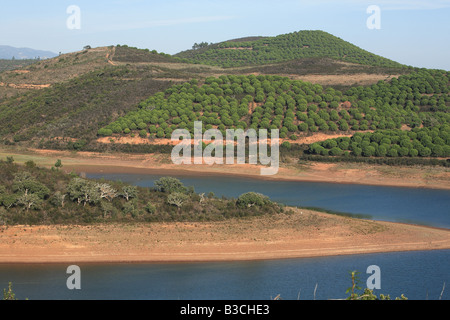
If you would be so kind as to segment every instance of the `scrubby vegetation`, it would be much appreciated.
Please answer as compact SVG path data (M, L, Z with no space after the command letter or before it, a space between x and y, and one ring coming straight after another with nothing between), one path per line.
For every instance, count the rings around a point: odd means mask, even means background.
M24 166L17 165L11 157L6 161L0 160L0 224L14 225L19 224L63 224L145 221L190 221L221 220L233 217L241 217L280 213L284 212L284 206L278 204L261 195L247 199L247 195L234 199L217 198L212 194L207 195L195 193L194 188L184 186L178 179L171 177L163 177L155 182L155 188L143 188L130 185L117 181L94 180L82 178L75 174L67 174L58 169L62 165L58 160L52 170L40 168L30 161Z
M190 62L222 66L223 67L233 67L264 64L313 57L324 57L367 65L377 66L396 67L402 66L401 64L371 53L343 40L323 31L317 31L305 30L281 35L274 37L264 37L253 39L248 39L248 41L233 40L210 45L182 52L175 56Z
M39 60L36 59L0 59L0 72L5 71L19 69L34 63Z
M130 62L134 63L147 62L153 62L176 63L180 61L177 59L168 54L163 53L159 53L155 50L144 49L140 49L132 47L125 45L116 45L114 53L113 60L119 62Z
M0 134L8 144L37 139L57 138L62 139L68 137L75 139L88 140L94 138L99 127L113 120L114 115L124 114L132 108L151 93L163 90L170 86L170 82L160 81L150 74L154 68L150 67L135 68L127 67L110 67L91 72L65 83L57 84L50 88L27 93L19 99L10 99L0 104L0 118L4 124L0 129ZM68 142L64 141L66 147Z

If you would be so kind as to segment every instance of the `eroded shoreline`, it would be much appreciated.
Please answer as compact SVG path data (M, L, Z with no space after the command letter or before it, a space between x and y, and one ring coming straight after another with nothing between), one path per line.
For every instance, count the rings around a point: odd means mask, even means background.
M172 263L265 260L362 254L405 251L450 249L450 230L391 222L365 220L340 216L302 209L293 209L295 213L211 222L170 222L119 224L101 224L74 226L19 226L1 227L0 232L0 264L67 263Z
M248 164L240 165L236 164L232 165L176 165L170 162L170 155L152 154L112 154L88 152L81 152L73 153L66 151L45 150L35 149L19 152L0 150L0 157L13 156L17 162L22 163L32 159L38 166L52 167L57 159L61 159L64 166L63 170L67 172L73 171L80 174L85 173L119 173L197 176L231 176L270 180L336 183L417 188L440 189L450 190L450 169L442 167L423 166L419 167L372 165L357 163L323 163L311 162L303 165L295 164L283 164L276 175L261 176L261 166Z

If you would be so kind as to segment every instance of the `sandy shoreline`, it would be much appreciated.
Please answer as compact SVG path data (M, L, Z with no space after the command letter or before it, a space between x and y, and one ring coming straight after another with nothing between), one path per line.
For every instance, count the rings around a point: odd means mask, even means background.
M61 159L64 166L63 170L67 172L74 171L78 173L121 173L198 176L214 176L221 175L245 177L257 179L289 181L319 182L353 184L421 188L444 189L450 190L450 169L442 167L417 167L374 165L355 163L324 163L312 162L305 164L297 164L297 160L282 165L276 175L266 176L261 176L261 166L247 164L241 165L176 165L170 162L170 155L152 154L110 154L86 152L71 153L66 151L44 150L33 149L22 152L10 152L0 149L0 157L13 156L18 163L32 160L41 166L52 167L57 159Z
M295 214L247 219L233 219L220 222L174 222L72 226L18 226L0 227L0 263L137 263L231 261L279 259L418 250L450 249L450 230L396 223L357 219L333 215L302 209L294 209ZM309 163L304 165L284 164L276 176L260 176L260 167L252 165L195 165L182 167L171 164L166 155L103 154L84 152L75 153L46 150L33 150L20 153L0 150L0 157L13 156L16 162L21 163L32 160L40 166L52 167L57 159L62 159L63 170L81 173L122 173L201 176L213 176L226 175L261 179L378 185L404 187L450 189L450 169L439 167L395 167L354 164Z
M404 251L450 249L450 230L397 223L365 220L334 215L296 208L294 214L244 219L234 219L216 222L174 222L71 226L13 226L0 228L0 264L25 263L164 263L238 261L280 259Z

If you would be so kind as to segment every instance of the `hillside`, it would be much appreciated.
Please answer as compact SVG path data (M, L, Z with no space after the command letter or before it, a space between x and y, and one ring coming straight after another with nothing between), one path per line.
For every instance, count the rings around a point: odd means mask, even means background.
M321 31L304 31L275 37L248 37L214 45L201 44L196 53L206 52L212 48L220 49L229 44L239 44L240 48L232 51L255 51L256 45L273 49L286 60L257 65L249 58L250 65L228 68L197 63L189 63L180 57L122 45L87 49L36 62L30 65L0 73L0 119L4 125L0 129L0 140L3 144L38 148L101 151L144 152L168 152L164 142L175 128L192 128L193 121L202 120L206 128L218 128L223 131L229 128L280 129L282 139L292 145L311 144L332 137L351 137L354 133L379 130L400 130L447 125L448 121L448 74L442 71L407 68L362 51L346 42ZM292 60L290 54L300 49L312 49L313 56ZM353 55L360 57L359 63L345 60ZM332 51L319 43L335 44ZM333 56L335 52L346 52L345 57ZM294 149L301 152L309 152L303 147ZM328 57L317 57L322 53L327 53ZM324 149L318 149L320 154L325 154ZM125 143L109 143L117 140Z
M281 35L274 37L264 37L232 40L210 45L202 48L184 51L174 55L189 62L228 67L258 65L307 58L328 58L365 65L385 67L403 67L399 63L371 53L343 40L323 31L313 31L305 30Z
M100 130L99 135L115 138L123 136L138 136L152 140L157 143L158 139L171 138L172 131L179 128L188 129L193 135L194 121L202 121L205 130L214 128L220 130L224 138L228 129L280 129L280 138L289 140L288 145L295 142L299 137L314 134L318 132L346 134L350 132L362 132L373 131L381 133L381 137L368 142L373 142L367 152L365 145L350 145L350 137L345 147L331 149L338 146L333 144L330 148L320 148L311 152L326 155L340 155L351 152L356 156L372 156L380 149L387 149L376 154L383 156L427 156L446 157L450 156L449 108L450 104L449 85L449 74L443 71L423 71L393 79L389 82L380 82L369 87L354 87L343 92L330 88L324 88L320 85L279 76L233 76L207 77L204 82L193 81L173 86L165 91L156 94L141 102L138 108ZM402 145L408 150L400 149L395 152L389 152L401 139L383 130L410 130L415 134L409 136L408 145ZM378 144L384 135L391 135L391 139L382 146ZM425 131L434 128L439 131L429 134L436 139L421 138L422 135L428 136L429 132ZM418 144L414 144L418 135ZM358 152L362 147L365 152Z
M205 67L186 65L167 55L152 52L124 46L95 48L63 55L59 57L38 62L20 69L0 73L0 118L5 125L0 129L0 135L3 141L9 144L24 141L59 138L82 139L94 139L98 129L134 107L141 101L153 93L164 90L176 82L189 80L204 72L209 72L210 67Z
M11 70L19 69L36 62L36 59L26 59L20 60L4 59L0 59L0 72Z

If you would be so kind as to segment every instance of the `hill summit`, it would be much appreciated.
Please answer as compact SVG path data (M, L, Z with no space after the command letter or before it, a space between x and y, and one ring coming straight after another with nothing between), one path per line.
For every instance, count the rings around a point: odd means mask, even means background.
M175 56L184 59L188 62L220 66L223 67L234 67L266 64L305 58L328 58L366 65L388 67L401 67L401 64L383 57L373 54L335 36L323 31L318 31L306 30L275 36L277 37L253 37L231 40L198 48L181 52Z

